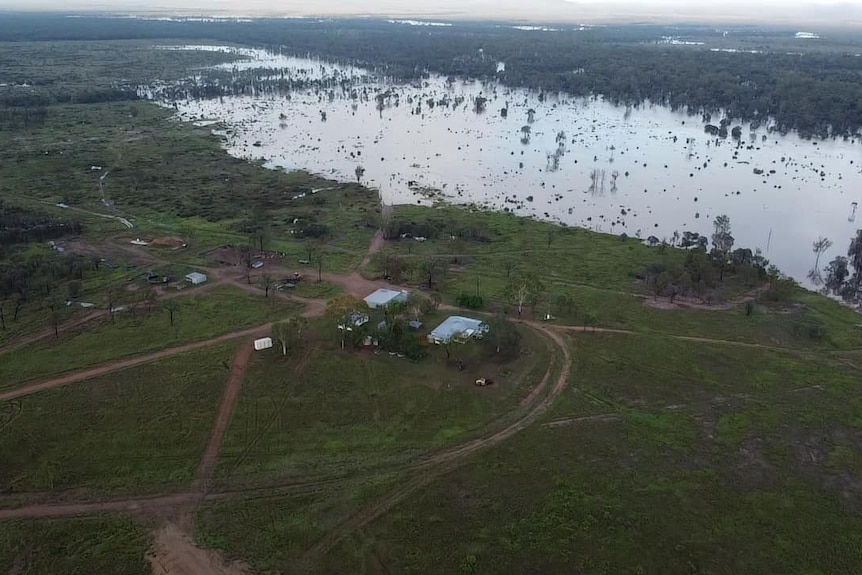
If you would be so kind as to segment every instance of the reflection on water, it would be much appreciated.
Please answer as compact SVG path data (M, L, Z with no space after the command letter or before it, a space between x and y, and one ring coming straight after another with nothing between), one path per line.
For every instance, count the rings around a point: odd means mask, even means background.
M761 248L769 259L794 278L805 282L813 257L811 243L821 235L836 242L822 262L844 253L854 231L855 205L862 192L862 154L857 141L809 141L743 125L740 140L707 135L699 117L689 117L656 105L622 109L598 100L575 99L434 76L418 84L393 84L361 69L307 59L290 58L254 50L238 50L249 60L221 66L221 70L261 70L261 77L331 79L327 88L298 90L286 95L229 96L220 99L171 101L182 120L222 120L229 154L264 161L271 168L305 169L337 179L355 181L359 172L364 184L379 188L388 203L429 203L435 199L476 204L599 231L670 240L685 229L710 235L714 216L729 214L737 247Z

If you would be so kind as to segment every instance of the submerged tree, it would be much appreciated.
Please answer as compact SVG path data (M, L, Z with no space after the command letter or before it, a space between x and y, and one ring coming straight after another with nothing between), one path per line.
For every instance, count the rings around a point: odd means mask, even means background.
M819 261L823 253L833 245L833 242L825 237L821 236L813 242L812 249L816 256L814 265L808 276L815 285L819 285L823 282L821 272L820 273Z

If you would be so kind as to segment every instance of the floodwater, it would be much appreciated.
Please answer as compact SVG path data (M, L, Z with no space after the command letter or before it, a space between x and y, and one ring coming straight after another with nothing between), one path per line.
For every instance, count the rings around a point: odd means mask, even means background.
M728 214L737 247L758 248L787 274L811 287L806 277L814 261L811 244L820 235L834 240L834 246L821 257L821 268L836 255L844 255L855 230L855 203L862 201L862 149L859 139L818 141L770 132L765 125L754 132L744 124L740 141L707 136L700 116L690 116L649 104L628 110L599 100L576 99L469 81L450 82L436 75L418 84L393 84L366 71L316 60L291 58L255 50L239 50L248 60L221 66L221 70L262 70L261 77L271 79L276 68L279 76L317 80L337 78L350 88L293 91L289 96L268 94L161 103L176 107L179 118L188 121L220 121L213 131L225 137L226 150L237 157L264 161L271 169L303 169L343 181L357 181L357 167L362 167L362 183L379 189L386 203L470 203L598 231L671 241L675 232L691 231L711 235L715 216ZM484 112L477 113L474 104L477 96L488 98Z

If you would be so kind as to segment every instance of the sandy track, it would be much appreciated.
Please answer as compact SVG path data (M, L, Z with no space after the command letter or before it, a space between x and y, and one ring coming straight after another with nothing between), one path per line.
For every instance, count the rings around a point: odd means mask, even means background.
M0 394L0 401L7 401L42 391L87 380L132 367L138 366L183 353L208 347L237 339L264 336L269 333L272 327L271 322L260 326L219 336L208 340L186 344L178 347L170 348L153 353L128 359L113 361L97 367L71 373L60 377L26 386Z
M0 349L0 355L2 355L40 341L55 337L54 331L53 327L48 327L14 340L12 343L7 344ZM83 317L74 319L58 325L58 332L62 333L94 321L107 315L107 311L90 312Z
M152 575L245 575L251 572L247 565L237 562L228 563L215 551L202 549L196 546L188 535L175 525L169 523L154 533L154 545L147 557L152 567Z
M201 497L196 493L185 492L175 494L144 498L138 498L88 503L53 505L55 504L33 505L11 509L0 509L0 521L19 519L73 516L112 512L134 512L142 510L150 510L167 509L186 504L192 503Z
M385 244L384 234L382 230L378 230L374 235L370 244L368 250L359 267L360 272L364 270L368 266L373 255L381 251Z
M251 341L245 343L235 355L229 379L222 398L216 420L213 427L205 450L199 466L193 486L194 491L205 492L209 481L215 468L220 448L240 392L246 369L251 358L253 347Z

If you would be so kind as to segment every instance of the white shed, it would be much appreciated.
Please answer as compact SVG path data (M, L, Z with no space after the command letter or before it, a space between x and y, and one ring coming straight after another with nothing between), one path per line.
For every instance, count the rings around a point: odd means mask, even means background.
M254 341L254 347L256 351L259 351L271 348L273 345L272 339L269 336L264 338L258 339Z
M397 302L404 303L408 302L409 292L403 290L399 291L387 289L378 289L364 299L369 308L374 309L386 307Z
M204 284L207 280L207 275L197 272L193 272L185 275L185 280L194 285Z

